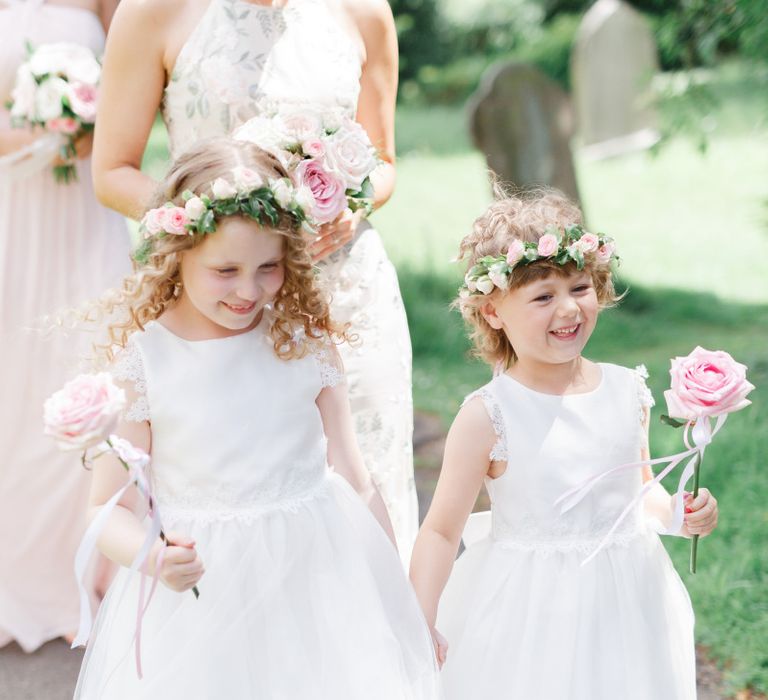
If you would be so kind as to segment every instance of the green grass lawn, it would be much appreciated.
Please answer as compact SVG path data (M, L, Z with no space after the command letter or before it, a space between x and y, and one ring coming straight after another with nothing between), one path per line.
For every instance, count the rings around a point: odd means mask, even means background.
M731 691L749 687L768 693L768 485L762 471L768 448L768 244L768 101L763 72L758 80L728 66L711 79L722 105L712 116L709 150L703 157L685 137L671 141L657 156L639 154L598 163L576 159L579 183L590 228L615 236L622 256L621 283L630 289L621 307L604 312L586 352L591 358L631 366L644 362L652 374L649 383L658 400L668 384L669 358L688 353L695 345L726 350L750 367L754 406L733 416L706 454L702 480L719 498L722 515L718 531L700 544L699 574L687 574L688 541L666 537L667 546L692 596L697 615L697 637L721 661ZM373 218L399 271L414 346L414 398L417 409L439 415L447 427L463 396L489 379L488 368L467 359L468 346L458 314L448 309L462 273L449 260L455 255L458 242L491 199L483 160L469 145L461 108L398 109L398 185L394 198ZM653 421L652 446L657 455L681 449L680 433ZM160 175L165 167L165 139L161 128L157 128L144 164L150 172Z

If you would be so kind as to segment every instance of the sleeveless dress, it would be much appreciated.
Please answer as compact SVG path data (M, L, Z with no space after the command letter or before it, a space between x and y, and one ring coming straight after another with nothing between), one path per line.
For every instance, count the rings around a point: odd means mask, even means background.
M78 182L63 186L56 183L50 166L57 146L43 136L35 145L0 157L0 388L0 634L0 647L14 639L28 652L53 638L77 631L79 602L73 570L74 554L85 527L85 513L90 476L81 466L78 454L61 452L42 433L41 407L44 400L74 374L80 352L87 353L90 342L58 331L50 338L43 338L44 317L94 298L130 271L128 230L122 217L99 205L92 189L89 159L77 161ZM11 2L0 11L0 106L9 99L18 65L26 59L25 40L35 45L63 41L83 44L99 54L103 50L104 34L99 19L89 11L31 1ZM8 111L0 107L0 127L7 128L10 120Z
M607 478L567 514L561 516L553 504L564 492L598 471L638 460L645 438L641 425L643 407L653 403L640 373L615 365L601 364L602 382L593 392L562 396L537 393L502 373L467 400L483 400L498 437L490 459L509 463L501 477L485 480L491 503L491 532L477 541L465 538L468 547L457 562L441 601L437 626L451 645L442 676L448 700L485 699L532 700L693 700L696 696L693 619L689 597L657 535L639 507L613 535L607 546L582 567L581 562L597 547L622 510L641 487L640 469ZM471 515L468 531L474 528L484 514Z
M360 88L360 55L349 35L339 25L324 0L289 0L284 7L263 7L239 0L213 0L181 51L164 96L163 112L174 157L202 139L228 134L270 103L310 104L345 110L354 117ZM413 471L412 440L413 422L410 337L396 273L387 256L378 232L366 221L361 224L354 240L319 265L332 298L331 313L338 322L348 322L361 341L358 347L340 347L347 375L357 438L368 467L388 508L402 558L407 565L418 527L418 509Z
M264 319L253 331L220 339L187 342L154 321L135 334L113 370L116 377L135 385L138 398L127 411L128 420L149 420L152 428L152 480L164 528L192 536L206 568L198 598L159 585L145 615L142 636L143 680L138 680L131 646L136 621L138 577L121 568L102 604L74 697L92 700L207 700L215 697L230 700L429 700L437 698L437 673L427 626L393 545L355 491L326 464L326 442L316 399L322 388L344 380L324 348L299 360L278 360Z

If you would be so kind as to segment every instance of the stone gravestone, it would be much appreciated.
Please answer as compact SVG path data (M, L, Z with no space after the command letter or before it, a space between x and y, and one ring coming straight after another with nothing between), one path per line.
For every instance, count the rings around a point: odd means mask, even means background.
M622 0L598 0L585 15L578 29L571 59L571 77L578 132L586 156L599 158L650 147L659 139L654 111L648 104L648 95L651 79L659 70L655 42L648 24L639 13Z
M558 188L576 202L580 201L570 145L573 134L573 116L569 98L557 84L533 66L514 62L492 65L484 75L480 86L468 105L471 135L475 146L485 155L489 167L504 183L522 187L537 185L546 185Z

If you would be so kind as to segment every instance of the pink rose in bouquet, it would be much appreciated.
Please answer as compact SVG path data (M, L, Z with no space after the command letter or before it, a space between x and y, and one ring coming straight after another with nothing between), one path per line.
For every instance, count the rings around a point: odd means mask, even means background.
M49 120L46 124L46 129L53 132L69 135L77 133L80 127L76 119L65 117L59 117Z
M301 161L297 167L295 176L298 187L307 186L314 199L314 205L310 213L314 220L321 224L328 223L335 220L347 207L347 200L344 183L334 174L327 172L317 160L307 159Z
M347 189L356 192L360 190L364 181L376 167L377 161L373 147L364 129L355 121L348 119L343 124L327 141L325 159L325 163L328 168L339 175L344 182Z
M98 93L96 86L85 83L78 82L70 84L67 97L69 101L69 106L78 118L84 123L94 123L96 115L96 105Z
M67 383L64 388L52 395L44 404L44 416L45 434L53 436L62 450L85 450L104 441L115 427L120 413L125 404L125 392L114 385L110 375L106 373L79 376Z
M671 388L664 393L669 415L680 419L693 420L705 416L715 416L740 410L752 403L745 398L755 387L746 380L746 366L735 361L728 353L721 351L709 351L697 346L687 357L676 357L671 362Z

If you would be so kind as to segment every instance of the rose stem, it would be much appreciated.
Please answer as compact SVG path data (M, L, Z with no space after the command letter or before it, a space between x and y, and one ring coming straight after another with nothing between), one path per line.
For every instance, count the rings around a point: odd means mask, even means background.
M690 574L696 574L697 550L699 536L698 534L694 534L691 538L690 559ZM698 451L694 467L694 475L693 498L694 499L698 496L699 490L699 480L701 457L701 453Z

